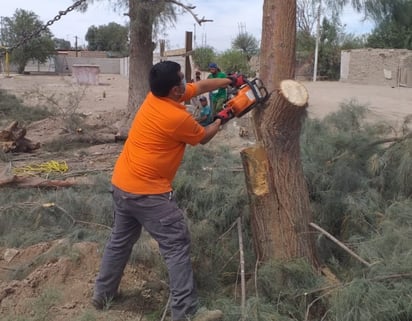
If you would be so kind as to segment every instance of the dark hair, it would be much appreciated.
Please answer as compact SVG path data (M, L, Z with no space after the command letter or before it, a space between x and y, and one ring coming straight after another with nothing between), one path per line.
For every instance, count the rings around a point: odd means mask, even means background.
M181 82L181 78L179 74L181 67L178 63L171 61L165 61L155 64L151 69L149 75L149 81L151 92L156 96L160 97L164 97L168 95L170 91L174 86L178 86Z

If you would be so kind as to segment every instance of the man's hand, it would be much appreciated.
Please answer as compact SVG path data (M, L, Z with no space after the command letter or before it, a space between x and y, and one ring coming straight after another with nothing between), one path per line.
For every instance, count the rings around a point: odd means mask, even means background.
M232 107L227 107L214 116L214 120L219 119L221 119L221 125L222 125L226 123L231 119L234 118L234 114L231 108Z
M245 79L244 75L240 75L242 74L238 75L233 75L226 77L232 81L230 85L235 88L238 88L244 84L245 84Z

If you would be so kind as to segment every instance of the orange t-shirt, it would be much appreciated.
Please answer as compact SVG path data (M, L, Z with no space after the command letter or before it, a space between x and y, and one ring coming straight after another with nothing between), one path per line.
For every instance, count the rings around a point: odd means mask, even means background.
M196 145L205 137L205 130L192 116L181 103L165 97L157 97L149 92L135 117L122 151L115 165L112 180L113 185L126 192L137 194L158 194L172 191L171 185L183 157L186 144ZM196 84L187 84L185 93L182 98L182 102L188 100L196 94Z

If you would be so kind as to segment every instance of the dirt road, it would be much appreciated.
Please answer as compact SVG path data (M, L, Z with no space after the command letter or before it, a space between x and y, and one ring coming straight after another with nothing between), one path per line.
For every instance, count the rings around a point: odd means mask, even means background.
M331 112L338 110L341 103L349 102L351 100L357 101L359 104L367 106L377 118L384 118L391 121L403 119L407 115L412 113L412 88L406 88L402 87L394 88L381 86L361 85L339 82L303 82L310 94L308 114L313 117L322 117Z

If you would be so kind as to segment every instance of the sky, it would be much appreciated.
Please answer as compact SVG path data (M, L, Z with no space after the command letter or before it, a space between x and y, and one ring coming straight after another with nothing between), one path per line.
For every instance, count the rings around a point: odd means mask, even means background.
M190 13L186 13L179 17L175 26L168 28L167 33L158 37L166 40L167 49L183 48L185 44L185 31L192 31L194 38L193 44L195 48L200 46L207 45L212 47L219 52L229 49L232 41L239 33L246 31L260 41L262 28L262 22L263 0L184 0L180 2L196 5L194 12L201 18L210 19L214 22L207 22L199 26ZM113 22L124 25L128 22L128 17L123 15L124 9L115 13L109 1L96 1L85 14L73 10L49 27L54 36L71 42L73 47L77 36L78 45L87 46L85 36L89 27L93 25L98 27ZM12 17L16 9L23 9L34 12L40 19L44 23L52 19L61 11L73 4L73 0L41 0L37 1L29 0L1 0L0 16ZM362 22L362 17L348 7L342 11L341 22L346 25L345 32L358 35L370 32L374 25L370 21Z

